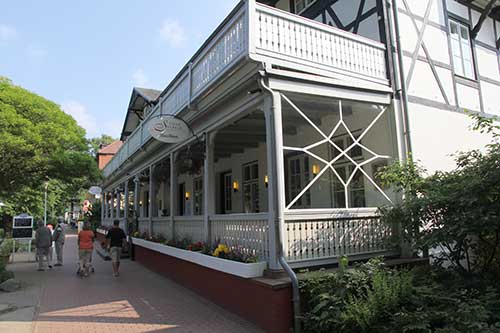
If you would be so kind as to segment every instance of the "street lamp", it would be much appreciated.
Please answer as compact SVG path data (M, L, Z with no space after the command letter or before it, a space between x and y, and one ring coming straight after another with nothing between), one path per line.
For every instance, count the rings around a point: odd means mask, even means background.
M49 181L46 181L44 184L45 189L44 198L44 224L46 227L47 223L47 194L49 183Z

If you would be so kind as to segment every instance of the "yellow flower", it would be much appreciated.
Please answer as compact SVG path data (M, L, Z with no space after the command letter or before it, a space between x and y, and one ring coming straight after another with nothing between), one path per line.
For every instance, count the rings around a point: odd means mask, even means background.
M228 254L230 251L228 247L224 244L219 244L215 250L214 249L213 256L218 257L221 253Z

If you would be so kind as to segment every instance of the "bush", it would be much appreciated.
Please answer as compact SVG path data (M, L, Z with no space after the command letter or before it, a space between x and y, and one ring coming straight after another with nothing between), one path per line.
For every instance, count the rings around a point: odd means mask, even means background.
M14 278L14 273L10 271L8 271L4 269L2 270L0 267L0 283L1 283L9 279Z
M3 240L0 244L0 256L5 256L9 255L13 252L15 241L15 240L11 238L6 238L8 239L3 239Z
M452 270L435 267L416 268L411 271L399 271L387 269L377 260L373 260L345 273L340 272L334 273L318 272L308 273L300 284L303 299L307 302L304 309L305 315L304 325L307 332L472 332L500 332L500 294L497 282L478 278L465 278Z
M382 220L391 225L395 223L401 224L403 240L411 244L415 250L425 251L436 248L436 259L451 265L462 274L488 274L500 277L500 127L493 124L492 120L476 116L476 127L493 135L494 141L486 147L486 153L478 150L456 154L457 169L447 172L438 172L428 177L424 177L424 170L410 159L404 164L396 163L381 173L380 177L384 183L393 185L396 190L403 191L405 195L403 202L395 207L380 209Z

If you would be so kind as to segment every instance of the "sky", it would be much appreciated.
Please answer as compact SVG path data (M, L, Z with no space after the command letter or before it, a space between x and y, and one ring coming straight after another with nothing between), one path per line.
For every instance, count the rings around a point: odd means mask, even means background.
M238 0L99 0L73 1L61 0L39 1L16 0L3 2L0 14L0 76L6 76L16 84L59 104L65 112L73 116L86 131L89 138L107 134L119 138L132 90L134 86L163 90L213 31L236 5Z

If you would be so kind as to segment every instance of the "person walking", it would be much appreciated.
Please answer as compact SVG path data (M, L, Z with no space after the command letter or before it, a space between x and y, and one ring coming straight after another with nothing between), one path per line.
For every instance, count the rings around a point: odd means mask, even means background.
M89 274L89 267L93 250L93 244L95 237L95 235L91 229L90 231L90 223L86 222L83 225L83 230L78 233L79 262L79 273L81 277L85 276L86 278Z
M49 263L49 249L52 244L52 240L51 231L46 227L42 221L38 221L38 228L35 234L35 244L37 253L38 267L38 271L45 271L45 263L48 268L52 268Z
M119 276L120 259L122 249L125 245L126 241L126 237L125 233L119 226L119 220L114 220L112 228L108 232L106 236L107 242L107 248L112 261L113 274L114 278Z
M52 268L53 257L54 247L54 241L53 237L54 231L53 225L50 223L49 222L46 226L50 231L52 239L51 246L49 247L48 258L49 268Z
M63 250L65 238L65 228L61 220L59 222L56 227L53 234L53 240L55 244L55 247L57 262L54 266L62 266L63 262Z

